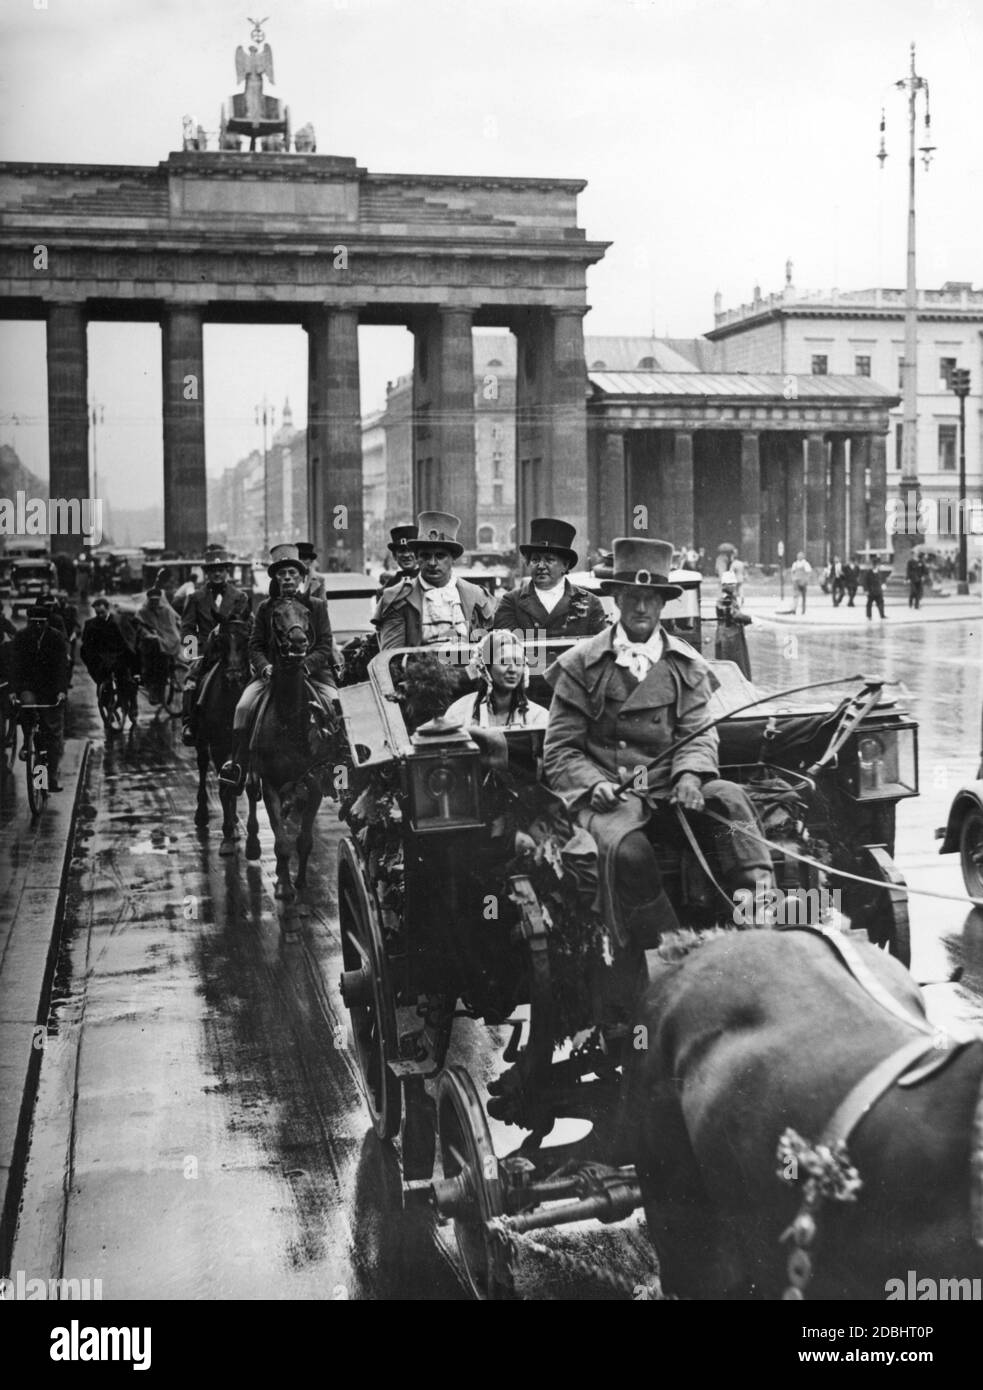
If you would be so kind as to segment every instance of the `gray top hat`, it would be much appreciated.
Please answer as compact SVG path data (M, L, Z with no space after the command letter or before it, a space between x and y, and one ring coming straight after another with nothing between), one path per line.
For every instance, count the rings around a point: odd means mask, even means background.
M680 597L683 591L679 585L669 582L673 547L669 542L643 538L614 538L612 564L597 567L594 574L602 580L600 588L605 593L612 593L617 585L626 585L653 589L667 599Z

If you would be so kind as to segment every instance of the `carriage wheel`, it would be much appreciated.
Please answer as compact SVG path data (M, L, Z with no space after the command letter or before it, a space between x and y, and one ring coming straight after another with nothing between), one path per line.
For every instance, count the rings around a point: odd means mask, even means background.
M377 906L364 878L363 869L348 841L342 841L339 851L339 910L345 972L342 978L342 996L349 1011L358 1068L375 1133L382 1139L392 1139L399 1132L402 1107L402 1085L387 1064L399 1056L395 1011Z
M910 928L907 893L905 880L884 847L878 846L865 846L860 873L891 886L891 890L870 888L861 890L862 896L854 905L854 924L866 930L871 942L886 950L908 969L911 961Z
M964 817L961 825L959 838L961 867L965 886L969 896L976 898L983 898L983 813L978 809L971 809Z
M507 1300L512 1294L512 1283L503 1255L487 1232L486 1222L504 1212L498 1166L484 1110L469 1073L463 1067L451 1066L441 1072L436 1089L438 1142L444 1181L456 1180L459 1190L454 1217L455 1238L471 1289L480 1301Z

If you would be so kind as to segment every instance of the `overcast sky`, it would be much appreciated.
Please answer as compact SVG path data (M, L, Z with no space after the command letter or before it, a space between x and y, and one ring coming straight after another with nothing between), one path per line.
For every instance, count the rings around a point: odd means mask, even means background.
M983 81L983 6L964 0L292 0L270 3L266 32L278 82L269 90L289 103L294 124L314 123L320 152L354 157L372 171L586 178L579 219L590 237L614 243L590 276L587 332L694 336L711 328L714 291L728 307L782 286L787 257L799 288L902 286L905 272L906 104L894 82L908 71L909 42L918 43L918 71L930 80L936 157L927 177L919 167L919 284L936 287L949 278L983 284ZM0 159L155 164L179 147L183 113L216 130L221 103L235 90L234 51L249 40L243 5L226 0L0 0L4 42ZM98 442L101 488L115 505L138 506L161 498L159 331L154 325L97 325L89 330L91 394L106 407ZM206 407L209 472L219 472L259 442L253 406L289 395L299 424L306 410L306 340L300 329L206 327ZM0 323L0 442L13 442L29 467L47 475L42 326ZM383 403L386 380L411 366L411 338L403 330L362 330L363 408ZM880 107L886 107L889 158L882 172L876 160Z

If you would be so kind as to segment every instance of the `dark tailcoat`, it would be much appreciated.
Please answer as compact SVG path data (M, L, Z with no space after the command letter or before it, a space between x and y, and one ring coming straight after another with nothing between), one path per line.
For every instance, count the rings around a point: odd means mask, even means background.
M525 580L502 596L494 615L494 628L521 632L534 641L542 630L548 637L569 638L592 636L603 631L607 625L607 618L603 605L598 597L564 579L564 594L552 611L548 612L540 601L532 580Z

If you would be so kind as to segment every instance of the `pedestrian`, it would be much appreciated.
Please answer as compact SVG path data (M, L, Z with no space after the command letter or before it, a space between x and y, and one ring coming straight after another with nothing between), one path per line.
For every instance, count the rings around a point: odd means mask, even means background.
M803 616L806 611L806 605L808 585L813 572L813 568L806 559L804 552L799 551L796 559L791 568L791 577L795 592L795 599L793 612L798 612L798 607L800 600Z
M93 567L91 562L87 557L86 552L82 551L76 562L76 588L80 604L87 604L92 580Z
M858 555L854 554L852 560L843 566L843 579L848 599L848 607L854 607L856 594L859 586L861 569Z
M924 589L924 584L927 577L927 568L920 557L912 555L907 562L906 571L906 577L908 584L908 605L910 609L919 610Z
M731 661L736 664L746 678L751 679L750 661L744 628L751 623L751 617L741 612L742 602L738 592L737 576L733 571L727 571L721 577L721 594L716 603L717 623L714 652L715 659Z
M834 556L831 567L831 577L832 599L833 606L837 607L841 604L845 591L844 567L839 556Z
M879 568L879 556L875 554L871 558L870 566L864 573L863 580L864 588L867 596L866 607L866 616L868 620L872 620L872 609L876 604L881 619L885 619L883 585L883 581Z

